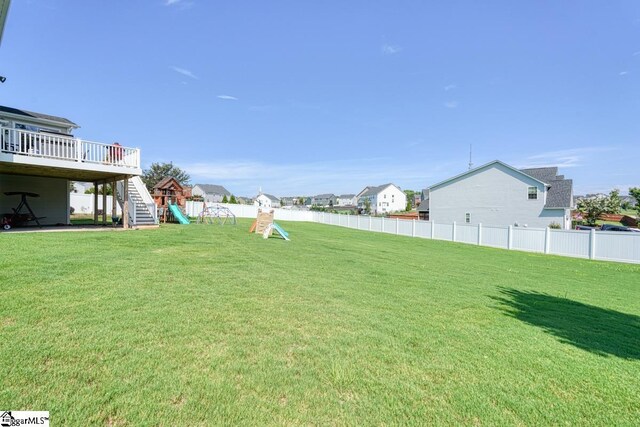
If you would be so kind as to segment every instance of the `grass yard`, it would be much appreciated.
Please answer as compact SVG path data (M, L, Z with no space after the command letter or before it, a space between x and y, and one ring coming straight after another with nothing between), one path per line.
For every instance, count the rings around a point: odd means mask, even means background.
M238 226L170 225L154 230L105 233L37 233L0 235L0 405L2 410L49 410L53 425L200 425L231 424L256 425L464 424L479 425L637 425L640 421L640 266L579 260L380 234L310 223L282 223L293 240L264 239L247 233L249 222L241 219Z

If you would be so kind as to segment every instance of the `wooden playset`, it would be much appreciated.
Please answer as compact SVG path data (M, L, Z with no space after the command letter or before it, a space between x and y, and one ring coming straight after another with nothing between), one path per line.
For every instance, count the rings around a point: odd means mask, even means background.
M191 196L191 188L182 186L174 177L166 177L155 185L153 188L153 198L159 212L159 219L163 222L178 220L174 216L170 209L170 205L177 205L177 207L184 209L186 205L186 199Z
M289 242L289 234L280 226L274 222L274 210L267 211L263 211L259 208L256 220L254 220L249 230L250 233L262 234L265 239L269 238L273 233L275 231L283 238Z

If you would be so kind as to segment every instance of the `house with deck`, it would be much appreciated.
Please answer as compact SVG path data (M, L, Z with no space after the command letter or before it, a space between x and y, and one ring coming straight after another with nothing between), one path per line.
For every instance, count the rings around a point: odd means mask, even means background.
M570 212L573 207L573 191L572 180L558 174L558 167L518 169L500 161L496 160L433 185L429 189L428 216L430 220L439 223L462 223L494 225L500 226L545 227L556 224L565 230L571 227L571 217Z
M116 198L122 207L124 227L157 224L157 216L154 202L140 177L142 173L139 149L114 143L96 142L82 139L74 135L79 126L71 120L57 116L4 106L0 106L0 214L13 214L16 207L23 207L26 200L29 209L21 212L29 215L28 225L54 225L70 223L70 181L93 183L96 207L98 197L107 197L99 194L98 187L110 184L116 189ZM106 223L108 215L116 216L115 205L112 213L102 212L101 222ZM94 223L100 223L97 210L94 214Z

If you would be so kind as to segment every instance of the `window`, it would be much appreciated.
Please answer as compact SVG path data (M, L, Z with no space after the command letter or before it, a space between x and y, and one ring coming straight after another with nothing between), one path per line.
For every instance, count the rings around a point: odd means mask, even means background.
M465 223L470 223L471 215L470 213L465 213Z
M528 199L531 200L537 200L538 196L537 191L537 187L533 186L535 187L528 187Z

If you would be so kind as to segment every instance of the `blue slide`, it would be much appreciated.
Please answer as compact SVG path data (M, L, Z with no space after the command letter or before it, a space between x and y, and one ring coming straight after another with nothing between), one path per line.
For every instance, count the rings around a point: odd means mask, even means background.
M273 225L273 229L279 233L284 239L288 241L290 240L288 236L289 236L288 232L287 232L281 227L276 223L274 221Z
M190 222L188 218L184 216L184 215L180 209L177 204L170 204L169 202L169 209L180 224L190 224Z

